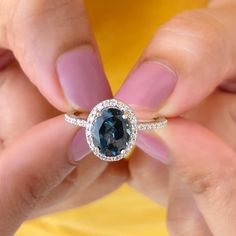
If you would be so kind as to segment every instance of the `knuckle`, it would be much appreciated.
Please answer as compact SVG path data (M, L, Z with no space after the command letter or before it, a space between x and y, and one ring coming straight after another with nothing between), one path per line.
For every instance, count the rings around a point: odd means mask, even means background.
M25 203L25 205L29 206L31 205L33 206L48 195L51 189L58 184L59 180L61 180L61 171L58 171L58 173L51 174L43 176L41 173L30 173L24 176L22 180L21 189L21 193L22 198Z
M217 167L211 168L208 166L202 166L202 168L199 167L197 171L193 171L191 167L183 167L179 170L179 174L182 178L183 182L189 186L195 195L203 195L209 199L217 199L218 202L220 202L220 198L224 202L228 200L231 196L235 196L234 190L231 188L234 184L235 176L235 171L236 167L234 163L225 159L223 163L218 165Z
M66 174L64 173L68 173L68 167L63 166L54 171L44 171L44 173L35 171L33 167L30 171L30 168L23 172L22 169L15 169L14 167L9 171L0 173L0 189L4 189L1 195L0 202L0 210L6 212L8 217L18 218L27 218L32 211L37 206L39 202L49 195L52 189L60 183L62 182Z
M219 177L218 177L213 173L207 173L207 174L202 172L196 173L192 173L191 170L183 170L181 174L182 177L184 182L185 183L189 186L190 186L194 194L206 194L214 192L219 186Z
M54 49L58 53L65 47L71 47L70 43L90 42L91 33L88 24L88 20L86 17L86 13L83 4L81 0L76 1L70 0L37 0L33 1L23 0L18 2L14 8L14 12L8 21L7 28L7 38L9 46L15 49L16 57L21 57L25 67L35 68L35 56L41 57L39 55L32 55L29 49L32 48L38 53L44 50L48 50L48 45L55 41L55 49L52 45L49 50L53 51Z
M83 6L82 1L64 0L40 0L32 1L23 0L18 4L14 12L14 17L11 17L10 24L14 30L25 30L26 32L30 30L33 31L33 30L37 31L39 30L43 32L44 29L50 28L53 30L59 28L65 27L65 25L69 26L72 21L80 19L86 14ZM27 4L27 8L23 7Z
M167 37L167 42L171 42L176 41L181 42L178 44L174 43L173 45L180 48L191 55L203 55L207 56L211 55L216 51L221 53L225 53L225 42L224 29L210 12L205 10L196 10L192 11L187 11L176 16L170 21L161 27L159 31L163 37L165 41Z
M38 202L45 197L45 189L47 189L47 185L48 185L47 181L40 176L35 174L33 174L25 176L25 179L22 185L21 196L22 202L23 200L23 205L25 205L27 209L28 207L33 208L34 205Z
M27 218L30 213L34 208L39 200L42 198L41 191L38 191L37 187L34 187L39 183L38 179L34 176L24 176L23 179L21 174L18 178L13 178L7 173L3 174L5 175L1 175L0 188L6 190L1 194L0 205L1 211L5 212L8 219ZM10 186L9 184L9 180L10 178Z

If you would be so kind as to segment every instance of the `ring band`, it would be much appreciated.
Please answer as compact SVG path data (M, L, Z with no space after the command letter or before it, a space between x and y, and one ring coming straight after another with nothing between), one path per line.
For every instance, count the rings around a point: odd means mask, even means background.
M167 123L167 119L163 117L158 117L152 121L146 122L142 122L138 123L137 127L140 131L144 130L159 129L166 127ZM87 123L86 119L80 118L77 116L73 114L65 114L65 121L76 126L82 127L86 128Z
M117 161L122 159L126 157L130 152L134 146L136 141L138 131L156 129L160 129L166 127L167 123L167 119L163 117L159 117L151 121L145 122L138 122L136 117L132 109L127 105L122 102L115 99L110 99L99 103L93 108L89 114L87 119L79 118L75 113L71 114L65 114L65 121L76 126L82 127L86 128L86 136L87 142L90 147L92 152L98 157L103 160L108 161Z

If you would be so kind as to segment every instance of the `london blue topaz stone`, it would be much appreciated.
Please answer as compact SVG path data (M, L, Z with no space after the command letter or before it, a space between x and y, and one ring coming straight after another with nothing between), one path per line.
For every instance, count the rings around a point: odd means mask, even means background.
M116 156L121 154L122 150L125 150L130 140L131 128L131 124L128 119L123 117L124 112L116 108L108 108L103 110L100 117L98 117L93 126L92 133L94 145L98 148L100 153L107 156Z
M103 160L110 161L116 161L121 159L127 156L130 152L135 144L137 133L137 120L135 115L131 108L127 105L120 101L113 99L109 99L111 100L106 100L98 104L93 108L88 117L88 124L86 127L86 135L87 141L91 149L96 156Z

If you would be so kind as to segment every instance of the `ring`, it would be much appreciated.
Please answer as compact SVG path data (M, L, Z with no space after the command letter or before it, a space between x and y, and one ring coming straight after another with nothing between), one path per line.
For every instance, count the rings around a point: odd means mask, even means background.
M65 114L65 121L71 124L82 127L86 128L86 136L87 142L93 153L99 158L106 161L117 161L127 157L135 145L137 136L138 130L144 130L157 129L164 128L167 124L167 119L163 117L159 117L151 121L145 122L138 122L138 121L132 108L122 102L115 99L109 99L99 103L93 108L89 114L87 119L79 118L75 113L71 114Z

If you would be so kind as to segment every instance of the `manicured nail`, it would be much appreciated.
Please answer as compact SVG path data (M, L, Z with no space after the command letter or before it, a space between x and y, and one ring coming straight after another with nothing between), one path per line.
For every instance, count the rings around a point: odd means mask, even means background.
M112 97L111 89L107 80L101 64L96 54L93 49L88 46L84 46L65 53L58 58L57 63L57 71L59 80L65 95L69 102L74 108L88 111L92 109L97 103L101 101Z
M79 161L89 154L91 151L87 143L85 133L85 129L81 128L76 134L69 148L69 158L70 158L72 162L77 162Z
M161 139L156 136L156 134L149 132L139 132L138 135L136 145L137 143L137 146L150 156L164 163L165 164L169 164L170 160L170 156L169 151L167 147Z
M118 93L115 97L127 103L135 108L139 108L145 110L155 110L159 108L161 104L172 92L175 86L177 79L176 74L168 67L160 63L152 61L148 61L150 62L145 62L135 69L128 77L128 78L122 86Z

